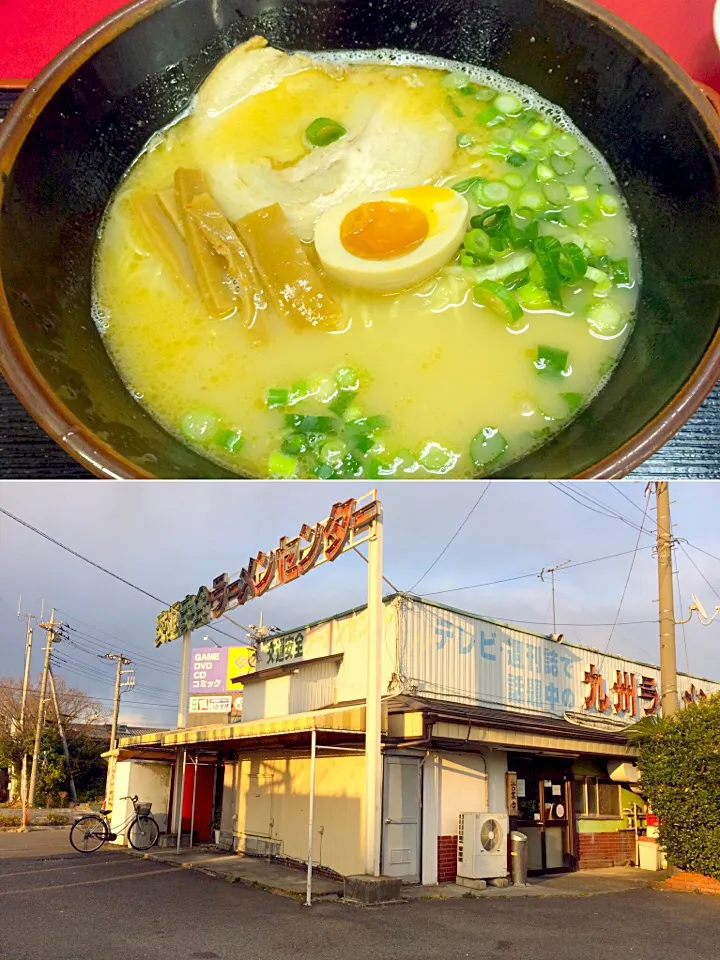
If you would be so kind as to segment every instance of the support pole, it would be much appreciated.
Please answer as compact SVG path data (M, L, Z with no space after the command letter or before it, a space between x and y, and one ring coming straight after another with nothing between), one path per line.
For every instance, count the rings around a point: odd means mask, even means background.
M178 715L177 724L178 728L183 728L187 727L189 718L189 693L190 671L191 645L191 632L184 632L182 640L182 647L181 670L180 686L178 702Z
M672 531L668 482L660 481L655 484L657 508L657 544L660 644L661 690L662 713L665 718L671 715L678 709L675 633L675 621L672 572Z
M46 624L40 624L47 629L46 640L45 657L38 703L38 711L30 780L28 800L28 806L32 808L34 804L41 737L44 721L46 692L51 651L55 627L61 625L54 622L54 611L53 607L50 621Z
M310 772L309 795L308 850L306 889L306 897L305 906L310 907L312 904L312 888L314 821L315 781L315 776L317 741L317 732L314 726L311 732L311 755Z
M179 856L181 848L182 820L182 812L184 797L185 774L186 770L187 752L187 748L182 747L182 765L179 785L179 789L176 793L176 801L177 805L176 810L177 840L177 844L176 851ZM180 752L175 765L180 766Z
M20 726L21 736L24 732L24 724L30 671L33 630L31 624L31 616L27 614L27 622L24 671L20 716Z
M378 513L368 547L368 650L366 704L366 733L365 748L366 760L365 831L365 873L370 876L380 876L380 839L382 808L382 755L381 738L382 706L381 697L383 608L382 604L383 562L383 527L382 506L378 501Z
M50 669L48 675L50 684L51 694L53 700L62 747L68 775L71 801L77 802L77 794L72 773L70 757L68 746L63 727L62 722L52 669Z
M192 796L191 815L190 828L189 847L192 847L193 843L194 823L196 796L198 770L198 759L197 755L192 759L193 767L193 787Z

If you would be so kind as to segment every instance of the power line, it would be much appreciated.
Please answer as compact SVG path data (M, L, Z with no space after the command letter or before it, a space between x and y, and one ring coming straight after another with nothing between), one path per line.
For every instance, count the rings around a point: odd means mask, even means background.
M679 610L683 609L682 591L681 588L679 568L677 560L677 554L676 551L673 555L673 560L675 568L675 573L677 588ZM686 672L690 670L686 631L686 626L684 620L681 620L682 631L686 662Z
M427 597L496 585L528 578L537 578L538 574L535 572L504 579L459 587L422 594L423 597ZM572 562L563 567L563 571L582 566L607 560L629 555L639 551L635 550L629 550L582 561ZM640 551L648 549L652 549L652 543L638 549ZM514 621L520 623L530 621Z
M413 585L408 592L412 593L418 585L430 572L436 565L444 555L470 519L472 515L486 494L490 486L490 482L488 482L473 506L454 534L440 553L423 574Z
M564 485L550 481L550 486L556 489L577 504L605 518L616 519L635 530L640 530L639 525L626 517L617 510L604 502L589 495L578 485L573 486L571 491ZM652 535L649 530L644 532L648 535Z
M680 548L686 557L696 570L717 598L720 598L720 594L707 578L687 552L682 543L679 543Z
M644 531L644 524L649 506L649 499L646 498L645 511L640 529L639 530L637 540L626 579L621 596L614 622L611 629L603 655L607 654L610 645L618 622L636 560L641 537Z
M0 506L0 512L43 538L49 542L59 547L77 558L82 560L95 568L159 603L166 608L172 606L168 602L152 594L141 587L81 554L62 542L52 537L4 508ZM211 624L207 624L207 628L227 637L234 641L239 639ZM213 640L216 645L221 646Z

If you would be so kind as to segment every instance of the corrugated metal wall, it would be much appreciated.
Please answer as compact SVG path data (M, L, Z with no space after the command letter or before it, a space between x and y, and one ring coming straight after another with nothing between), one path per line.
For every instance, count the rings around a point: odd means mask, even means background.
M289 714L308 712L336 704L336 688L339 663L335 660L325 660L315 663L311 662L300 665L299 673L291 675L289 706Z
M660 674L657 668L513 629L425 603L402 599L399 616L399 669L402 692L445 700L519 712L561 716L568 711L631 721L643 716L655 703L655 691L660 692ZM679 693L698 697L701 691L708 695L720 690L720 684L679 674L678 679ZM594 669L594 681L586 681Z

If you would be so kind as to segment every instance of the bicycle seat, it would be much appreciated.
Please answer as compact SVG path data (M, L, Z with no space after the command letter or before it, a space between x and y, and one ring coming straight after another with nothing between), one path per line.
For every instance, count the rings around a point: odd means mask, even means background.
M99 813L102 815L109 815L112 813L112 809L100 809Z

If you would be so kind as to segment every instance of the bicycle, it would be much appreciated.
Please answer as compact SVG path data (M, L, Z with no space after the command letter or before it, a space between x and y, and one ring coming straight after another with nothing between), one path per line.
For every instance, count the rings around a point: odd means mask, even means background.
M70 843L75 850L84 854L89 854L97 851L107 842L114 840L127 827L126 836L131 847L136 850L143 851L149 850L158 842L159 828L154 818L150 815L151 803L138 803L138 796L120 798L120 800L131 800L134 813L117 828L117 834L111 831L108 819L113 810L108 809L100 809L99 814L85 815L75 821L70 832Z

